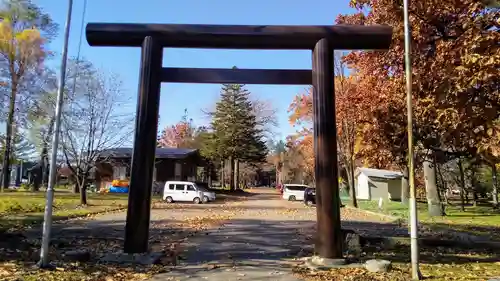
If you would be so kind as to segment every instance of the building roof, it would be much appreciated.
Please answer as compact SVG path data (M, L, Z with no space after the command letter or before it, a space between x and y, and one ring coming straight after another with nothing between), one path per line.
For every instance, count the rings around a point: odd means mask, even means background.
M174 148L156 148L156 153L155 157L158 159L183 159L193 154L197 153L198 149ZM131 158L133 149L131 148L115 148L113 149L107 149L100 152L99 158Z
M362 173L367 176L372 178L393 179L398 179L402 177L403 175L401 172L395 171L367 168L358 168L356 174L357 177L360 173Z

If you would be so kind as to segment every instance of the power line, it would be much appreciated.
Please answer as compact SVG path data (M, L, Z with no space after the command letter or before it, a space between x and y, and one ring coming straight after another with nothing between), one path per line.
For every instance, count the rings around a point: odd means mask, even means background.
M87 7L87 0L83 0L83 6L81 23L79 43L78 46L77 54L76 59L77 57L77 64L78 62L80 57L81 49L83 38L84 27Z
M87 0L83 0L83 5L81 23L79 39L76 60L74 77L73 82L73 86L71 94L75 96L77 80L80 61L81 47L82 45L85 20L86 13L87 7ZM69 106L72 107L72 104Z

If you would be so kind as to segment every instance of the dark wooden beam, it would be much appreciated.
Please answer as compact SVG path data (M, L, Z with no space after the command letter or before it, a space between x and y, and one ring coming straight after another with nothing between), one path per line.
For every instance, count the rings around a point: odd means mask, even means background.
M270 84L293 85L310 85L312 82L312 74L311 70L286 70L264 69L235 69L181 68L163 68L162 73L162 82L179 83L206 83L223 84L227 83L246 84Z
M334 58L333 45L326 39L322 39L316 45L313 51L313 117L314 139L316 197L317 208L317 232L316 251L322 258L335 258L340 259L343 255L343 239L341 230L338 173L337 160L336 123L335 109L334 80Z
M144 253L148 251L151 198L153 173L155 159L159 104L160 99L161 73L163 49L154 37L146 37L143 41L141 59L138 99L133 151L132 150L131 173L128 200L128 206L125 231L124 253Z
M332 48L349 50L364 49L388 49L390 45L392 36L392 27L384 25L373 25L369 26L351 25L311 26L278 26L260 25L256 26L236 25L206 25L184 24L143 24L121 23L89 23L86 27L86 36L88 43L92 46L119 46L140 47L146 35L158 38L162 47L194 48L245 49L313 49L317 41L325 38L332 42Z

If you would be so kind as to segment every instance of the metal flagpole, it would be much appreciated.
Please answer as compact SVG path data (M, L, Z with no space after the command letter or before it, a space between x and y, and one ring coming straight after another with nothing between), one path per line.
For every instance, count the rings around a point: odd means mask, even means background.
M55 127L52 142L52 147L49 171L49 181L46 193L46 203L44 217L42 241L39 266L43 268L49 266L49 255L50 235L52 224L52 207L54 196L54 187L56 179L57 168L57 157L61 118L61 114L63 103L63 96L65 84L67 54L72 12L73 0L69 0L68 10L65 27L65 31L60 72L59 82L57 96L57 101L55 109Z
M413 280L420 280L419 262L418 227L417 207L416 200L416 191L414 177L414 157L413 134L412 95L412 72L411 49L411 38L409 18L409 0L404 0L404 26L405 48L405 66L406 80L407 102L407 113L408 125L407 129L408 133L408 159L409 173L410 195L410 226L411 248L411 254L412 276Z

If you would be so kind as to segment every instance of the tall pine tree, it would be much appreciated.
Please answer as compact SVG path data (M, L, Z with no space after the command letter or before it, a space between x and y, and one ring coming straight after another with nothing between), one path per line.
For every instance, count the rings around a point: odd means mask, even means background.
M228 159L231 166L230 171L230 187L233 191L238 183L237 175L235 178L235 167L237 170L239 161L254 163L264 161L267 154L267 149L263 137L263 132L258 127L256 117L253 111L253 105L249 98L250 93L243 85L235 84L223 84L221 92L220 100L217 102L211 125L214 132L214 144L217 149L217 154L223 159Z
M35 146L31 143L19 132L14 131L11 145L12 147L10 157L10 163L17 163L22 160L27 161L25 160L32 159L35 152ZM5 135L0 134L0 158L3 159L4 155L5 139Z

